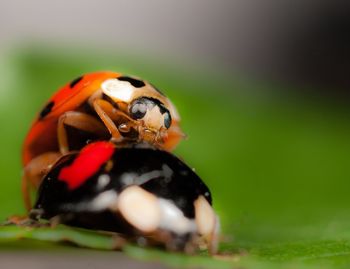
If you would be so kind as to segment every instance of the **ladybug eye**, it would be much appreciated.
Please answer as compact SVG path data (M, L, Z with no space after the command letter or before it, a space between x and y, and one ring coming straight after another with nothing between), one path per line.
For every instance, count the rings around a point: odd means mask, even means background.
M167 112L164 114L164 126L168 129L170 127L172 119L171 118L170 114Z
M130 112L131 117L134 119L140 119L144 117L147 111L147 104L146 104L140 100L140 101L135 102L131 107Z

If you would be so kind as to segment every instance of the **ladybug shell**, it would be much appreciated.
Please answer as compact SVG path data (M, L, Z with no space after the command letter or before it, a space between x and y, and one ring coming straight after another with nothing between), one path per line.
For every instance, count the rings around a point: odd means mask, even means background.
M130 83L132 91L131 101L141 97L147 97L154 98L163 104L169 111L173 120L172 125L177 125L180 119L177 110L170 100L165 96L155 87L148 82L143 80L134 78L110 71L99 72L89 73L75 79L61 88L50 98L46 104L38 114L29 131L25 139L22 151L22 159L23 165L27 165L32 159L46 152L56 152L60 150L57 141L57 130L58 120L65 112L72 111L78 111L96 116L94 111L87 102L90 97L98 92L102 93L101 86L105 81L114 80ZM110 137L96 137L89 135L87 138L79 136L81 141L96 140L105 140ZM76 150L81 148L79 143L79 145L70 149ZM123 104L124 100L120 100L119 105Z
M85 147L80 153L72 154L62 157L45 177L39 189L37 201L34 207L37 211L41 211L40 217L48 219L58 216L61 223L91 229L118 232L130 237L151 235L159 243L169 246L173 249L183 249L193 236L197 234L195 202L200 196L207 205L211 205L211 195L209 190L196 173L180 160L169 152L147 148L123 148L115 149L110 142L95 142ZM160 218L158 213L154 213L153 207L147 204L156 204L165 209ZM179 218L167 218L168 215L177 215ZM137 219L140 215L145 215L141 220ZM165 233L169 236L158 236Z
M108 71L101 72L98 72L86 74L73 80L62 87L50 98L38 114L25 138L22 151L22 159L23 165L29 164L29 161L41 154L51 151L58 152L57 135L57 128L58 118L67 111L75 111L93 94L100 88L100 84L105 80L111 78L116 78L122 75L119 73ZM43 134L45 135L45 139L43 139Z

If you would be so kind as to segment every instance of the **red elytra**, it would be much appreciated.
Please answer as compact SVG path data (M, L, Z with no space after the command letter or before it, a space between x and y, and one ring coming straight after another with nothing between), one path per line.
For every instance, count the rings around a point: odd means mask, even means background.
M46 106L41 112L33 123L25 139L22 154L22 158L24 166L28 164L32 159L48 151L58 151L57 136L57 130L58 118L67 111L74 111L88 99L93 94L99 89L102 82L107 79L112 78L117 78L122 75L119 73L108 71L89 73L67 84L58 91L48 100L47 105L53 104L48 111L45 111ZM42 134L45 133L45 139L42 139ZM42 119L43 113L46 114Z
M62 169L59 174L58 179L67 183L69 190L73 190L77 188L83 184L86 180L99 170L101 166L109 160L112 156L115 150L114 144L104 141L92 143L87 146L80 152L78 156L71 165Z

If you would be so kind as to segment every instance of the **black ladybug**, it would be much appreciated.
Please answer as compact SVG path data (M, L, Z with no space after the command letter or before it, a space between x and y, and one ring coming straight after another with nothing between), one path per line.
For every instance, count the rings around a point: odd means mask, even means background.
M211 195L208 188L193 170L172 154L168 152L149 148L116 148L114 144L102 141L89 144L78 153L72 153L61 158L44 178L39 189L38 197L33 210L37 218L50 219L54 218L61 223L84 228L109 231L121 233L131 240L137 240L141 238L148 244L164 245L168 249L186 251L195 249L204 241L212 253L216 251L219 223L218 218L211 206Z

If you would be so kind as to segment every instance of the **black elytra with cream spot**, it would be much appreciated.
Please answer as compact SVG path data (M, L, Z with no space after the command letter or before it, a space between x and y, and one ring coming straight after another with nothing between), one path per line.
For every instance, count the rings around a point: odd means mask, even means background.
M58 176L62 168L70 165L78 154L71 154L62 158L45 177L40 187L37 200L34 208L36 212L41 211L40 217L49 219L58 215L63 223L85 228L121 232L131 236L135 230L119 215L107 209L98 211L89 210L89 203L100 194L107 191L114 191L118 195L127 187L131 185L137 185L158 197L170 200L180 209L187 218L194 219L194 201L202 194L211 205L211 195L208 188L195 172L179 159L169 152L147 148L122 148L116 150L110 160L103 164L96 173L87 180L78 188L70 191L65 182L58 180ZM104 184L101 184L101 176L105 177ZM85 204L87 208L80 206ZM107 177L109 182L105 181Z

